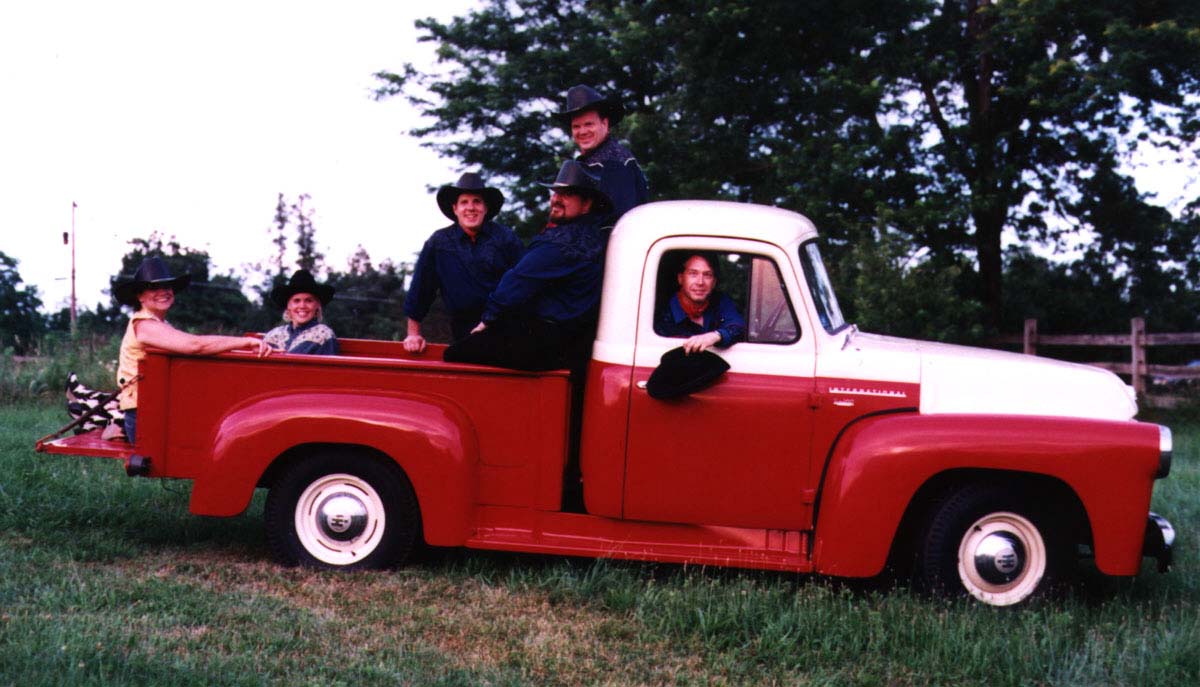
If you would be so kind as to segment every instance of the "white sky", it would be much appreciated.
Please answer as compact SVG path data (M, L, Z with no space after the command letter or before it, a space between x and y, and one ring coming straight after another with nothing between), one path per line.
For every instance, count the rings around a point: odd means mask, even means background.
M420 121L404 98L372 101L373 72L433 64L433 45L418 42L413 19L430 16L445 20L475 6L474 0L442 0L438 2L273 0L184 2L39 0L0 3L0 251L16 258L23 282L36 286L47 312L69 305L70 248L62 243L62 232L70 231L75 201L77 289L80 309L96 307L131 240L158 231L185 246L210 252L215 273L239 271L244 263L264 261L273 253L269 235L278 192L293 201L302 193L310 194L318 245L330 266L341 269L360 243L376 262L411 260L433 229L448 224L425 187L455 181L462 170L423 147L406 133Z

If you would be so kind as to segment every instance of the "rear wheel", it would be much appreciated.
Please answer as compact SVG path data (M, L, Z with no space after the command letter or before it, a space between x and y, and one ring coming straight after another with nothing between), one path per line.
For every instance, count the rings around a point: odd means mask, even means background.
M410 554L420 535L419 509L411 485L401 469L385 458L365 454L324 451L291 466L269 491L265 512L268 540L276 558L283 564L332 569L377 569L403 562Z
M934 506L922 539L918 545L915 575L918 586L926 590L968 594L989 605L1006 606L1020 603L1047 589L1061 567L1060 561L1065 552L1047 519L1021 499L1013 497L1010 491L991 486L971 485L950 493Z

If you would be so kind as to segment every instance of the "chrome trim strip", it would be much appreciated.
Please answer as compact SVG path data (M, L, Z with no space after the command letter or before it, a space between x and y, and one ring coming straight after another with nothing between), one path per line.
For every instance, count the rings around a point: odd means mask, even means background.
M835 394L839 394L901 398L907 398L906 392L898 390L880 389L872 389L845 387L831 387L828 393Z

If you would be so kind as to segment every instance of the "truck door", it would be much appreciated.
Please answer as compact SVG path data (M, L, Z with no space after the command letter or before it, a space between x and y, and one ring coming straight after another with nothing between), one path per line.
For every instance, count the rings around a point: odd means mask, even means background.
M715 240L683 247L679 238L650 252L657 265L647 264L639 307L637 344L628 429L623 509L625 519L778 529L802 529L811 526L812 491L808 485L814 385L815 346L800 324L794 267L783 252L772 245L740 240ZM680 398L661 400L650 397L645 385L663 353L682 344L678 332L666 332L666 311L680 289L679 271L690 255L703 248L716 263L717 291L728 296L745 317L745 338L726 348L710 348L730 364L730 368L714 385Z

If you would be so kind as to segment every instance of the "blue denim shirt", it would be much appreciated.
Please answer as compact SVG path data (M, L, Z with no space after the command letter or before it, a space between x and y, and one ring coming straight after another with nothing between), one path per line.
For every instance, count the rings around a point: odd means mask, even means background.
M436 231L425 243L419 256L405 300L404 310L407 317L419 322L425 318L439 290L450 316L480 312L505 272L519 261L524 249L520 240L510 228L494 221L488 221L481 226L473 242L457 223Z
M605 192L613 203L613 209L601 223L606 226L612 226L626 212L636 206L647 202L649 198L647 181L638 163L629 149L609 137L592 151L577 157L578 161L585 166L586 171L599 178L600 189Z
M482 317L482 322L489 323L507 315L527 315L573 327L582 328L594 320L598 312L607 235L600 225L601 218L590 213L546 229L532 240L526 253L514 267L506 272L489 298Z
M726 347L745 338L745 322L731 298L715 290L709 296L709 305L702 314L703 325L698 325L688 318L679 302L678 293L673 293L666 304L655 317L655 332L663 336L685 338L708 332L715 331L721 335L721 341L716 345Z

